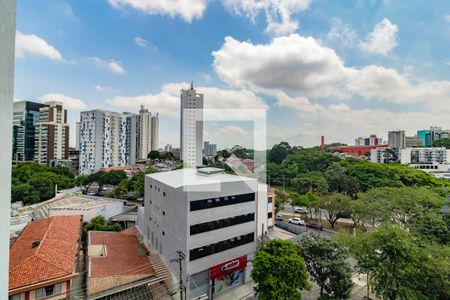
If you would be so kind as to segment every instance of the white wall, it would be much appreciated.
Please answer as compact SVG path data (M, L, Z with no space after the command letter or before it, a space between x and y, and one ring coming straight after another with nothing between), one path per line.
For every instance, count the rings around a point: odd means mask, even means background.
M0 199L0 264L2 267L0 270L0 299L8 299L8 280L9 250L9 230L10 210L11 196L10 192L11 186L11 168L12 146L12 126L13 104L13 87L14 65L15 26L16 4L16 0L2 0L0 3L0 104L2 108L0 111L0 130L2 137L0 140L0 148L2 152L0 156L0 190L2 191Z

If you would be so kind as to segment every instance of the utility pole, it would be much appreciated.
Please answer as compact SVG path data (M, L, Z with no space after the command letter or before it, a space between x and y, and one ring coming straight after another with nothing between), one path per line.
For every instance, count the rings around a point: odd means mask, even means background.
M179 266L179 278L180 288L179 286L180 294L180 300L184 300L183 293L184 288L183 277L183 268L182 264L185 259L185 255L182 251L178 250L176 252L178 256L176 256L178 257L169 261L172 262L178 262Z

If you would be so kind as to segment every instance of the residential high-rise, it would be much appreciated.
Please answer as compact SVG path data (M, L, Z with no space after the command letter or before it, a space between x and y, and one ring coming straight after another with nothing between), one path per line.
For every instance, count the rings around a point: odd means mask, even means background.
M196 167L202 165L203 128L203 94L198 94L191 83L190 89L185 90L181 90L181 109L180 144L181 158L187 167Z
M124 114L102 110L92 110L90 111L81 112L80 119L80 174L89 174L97 171L104 167L122 166L129 165L133 156L129 154L135 146L131 137L132 127L131 114Z
M80 122L76 122L76 137L75 150L79 150L80 148Z
M358 146L374 146L383 145L382 138L381 138L374 134L372 134L368 137L359 137L355 139L355 145Z
M142 104L140 108L139 114L132 117L136 123L136 133L134 138L136 139L136 159L139 160L147 159L148 153L153 150L159 150L159 113L153 114L146 109Z
M172 150L172 144L168 144L164 146L164 152L171 152Z
M204 144L203 149L203 153L205 156L212 157L216 156L217 152L217 146L216 144L212 144L208 141L205 141Z
M389 131L388 134L388 146L392 148L405 148L406 141L405 132L404 130L397 130L395 131Z
M39 120L36 125L35 144L35 155L34 160L43 164L48 164L50 160L59 159L68 159L69 137L69 125L67 122L67 110L63 109L63 105L62 102L54 101L44 103L44 106L39 109Z
M39 112L40 108L44 107L44 104L27 101L16 101L13 106L13 144L12 151L13 149L12 159L17 162L24 161L30 161L34 160L35 150L35 143L36 125L39 120Z

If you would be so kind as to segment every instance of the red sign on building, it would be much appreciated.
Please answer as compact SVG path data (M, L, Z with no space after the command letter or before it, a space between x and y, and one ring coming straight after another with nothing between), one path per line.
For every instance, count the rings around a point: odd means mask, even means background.
M223 263L210 268L210 279L212 280L217 278L234 272L238 270L245 269L247 265L247 256L242 256L237 258Z

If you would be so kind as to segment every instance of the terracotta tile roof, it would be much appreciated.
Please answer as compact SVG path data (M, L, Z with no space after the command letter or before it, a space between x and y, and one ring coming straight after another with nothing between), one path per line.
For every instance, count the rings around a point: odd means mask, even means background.
M88 268L89 277L104 277L117 276L140 275L146 275L151 276L155 275L155 271L151 265L148 258L145 254L145 250L140 244L136 235L131 233L132 229L121 232L113 232L91 231L89 233L89 245L102 245L106 246L106 256L97 257L93 256L90 257L90 263Z
M130 227L119 232L122 234L131 235L135 235L136 237L140 234L138 230L135 226L131 227Z
M81 216L56 216L32 222L25 228L10 250L9 281L9 290L14 289L70 275L76 273L75 259L78 252L81 224ZM33 248L32 245L36 241L40 241L39 245Z

